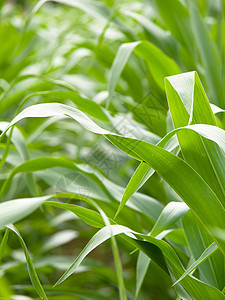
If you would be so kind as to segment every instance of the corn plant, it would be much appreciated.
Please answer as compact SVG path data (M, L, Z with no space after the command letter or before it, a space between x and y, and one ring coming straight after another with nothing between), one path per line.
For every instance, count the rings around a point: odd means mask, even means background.
M1 121L0 150L1 161L0 188L0 261L0 298L5 299L127 299L224 299L225 213L225 179L224 82L224 6L222 1L162 0L148 1L109 1L43 0L36 3L24 2L19 5L5 2L1 6L0 41L0 92Z

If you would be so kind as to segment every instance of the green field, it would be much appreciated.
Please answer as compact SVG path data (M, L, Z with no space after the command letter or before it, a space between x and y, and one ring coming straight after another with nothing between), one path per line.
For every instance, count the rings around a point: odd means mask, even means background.
M0 236L0 299L13 300L118 300L225 300L225 67L225 0L99 0L0 0Z

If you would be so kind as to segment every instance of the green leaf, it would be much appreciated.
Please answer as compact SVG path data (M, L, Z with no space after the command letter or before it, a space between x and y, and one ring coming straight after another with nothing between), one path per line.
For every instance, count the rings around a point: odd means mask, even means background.
M13 170L4 183L1 190L2 195L10 188L12 181L15 175L21 172L34 172L39 171L38 176L45 180L46 172L40 174L40 170L45 170L49 168L60 167L75 171L86 175L91 181L89 182L91 189L88 196L106 201L106 199L114 199L120 201L124 190L121 186L117 185L109 180L96 170L89 167L85 169L85 165L76 164L69 160L60 158L44 157L40 157L25 162L13 169ZM138 193L132 197L129 202L129 207L145 214L149 215L153 220L157 219L162 209L162 204L151 197ZM68 182L68 186L71 186L71 190L67 191L73 192L77 191L77 187L70 182ZM99 189L96 189L96 185L93 185L92 181L98 185L104 192L99 193ZM57 183L48 182L51 186ZM57 176L61 176L60 171ZM60 179L57 177L57 181Z
M168 101L174 125L176 127L184 126L190 123L203 123L194 126L200 130L201 137L195 133L182 131L178 133L178 138L182 153L188 164L193 167L214 192L224 207L225 185L224 177L225 167L224 169L225 162L224 147L225 143L224 136L224 131L216 127L217 122L199 78L196 72L192 72L170 77L165 80ZM183 223L189 246L196 260L208 245L212 244L213 240L206 230L202 227L201 223L196 221L194 215L189 224L185 222ZM200 272L208 283L220 288L224 285L222 278L224 278L223 265L223 256L219 253L213 256L199 268ZM207 133L211 130L211 141L204 138L204 125ZM216 136L217 142L212 144L213 135L217 136L217 132L220 132L220 142ZM194 222L197 225L193 226Z
M167 96L172 117L175 128L186 126L191 122L196 124L206 124L216 126L217 124L206 95L196 72L188 73L167 78L165 82L166 86ZM181 132L178 135L179 143L185 160L197 171L213 190L217 195L221 202L225 205L224 201L225 191L225 179L223 175L225 171L225 167L224 165L225 159L224 152L215 144L210 141L206 140L192 132L185 133Z
M189 294L196 299L200 299L205 298L213 300L213 299L218 297L218 299L224 299L225 296L217 289L214 287L210 285L208 285L201 281L190 275L187 275L181 283L182 285ZM177 278L184 273L184 269L179 259L174 251L171 246L164 241L159 240L145 235L145 239L149 242L152 243L161 249L168 263L170 270L174 277L175 278ZM140 235L139 233L138 236L140 236Z
M214 126L201 124L193 124L195 125L190 125L182 128L178 128L172 131L165 136L156 146L164 147L166 145L166 150L172 151L178 145L175 139L172 140L173 135L177 134L180 131L192 130L197 133L204 137L213 141L225 152L225 134L224 130ZM123 208L126 203L133 194L154 174L154 170L147 164L145 162L141 162L141 163L131 178L123 195L123 197L119 207L116 213L115 218L120 212ZM169 145L167 143L170 141Z
M177 277L180 276L177 274L182 274L184 269L172 248L166 242L158 240L152 237L147 236L143 234L140 234L126 227L118 225L110 225L112 226L107 226L98 231L92 238L74 262L57 282L56 285L61 283L73 273L80 264L85 257L94 249L99 245L108 239L113 235L124 234L133 238L131 239L140 245L144 245L145 242L140 241L135 238L135 235L146 239L149 243L157 247L155 249L161 249L167 260L172 273ZM215 299L212 297L218 297L218 299L223 299L225 298L221 292L213 287L193 278L195 277L186 276L182 282L182 284L195 299L201 300L205 295L209 299Z
M25 255L27 263L27 266L30 278L33 285L38 294L41 299L48 300L48 299L42 286L39 279L33 264L28 250L24 241L22 237L16 228L12 225L7 225L7 229L8 228L17 235Z
M188 268L185 272L173 285L175 285L179 282L189 274L196 269L199 265L210 257L218 248L218 246L214 243L213 243L208 247L207 247L198 260L197 260L193 263Z
M121 45L117 53L110 71L109 76L109 86L108 88L109 92L108 103L107 107L109 104L109 100L110 102L113 93L123 70L131 54L136 46L140 44L140 42L135 42L131 43L128 43Z
M182 223L187 242L191 253L195 261L199 258L206 248L212 244L214 240L210 234L205 230L203 225L195 216L190 210L188 213L186 213L182 220ZM200 276L205 282L220 289L222 289L224 285L224 258L223 254L219 251L215 252L209 259L201 264L198 268Z
M121 45L117 53L110 71L109 78L109 84L108 88L109 92L108 102L110 101L114 90L119 80L121 74L132 52L135 51L136 54L145 60L154 79L161 89L164 89L164 77L180 73L181 71L175 62L161 51L161 50L154 45L149 42L145 41L137 41L139 42L126 43Z
M154 168L177 193L195 213L209 231L212 232L212 227L223 227L225 214L223 206L215 194L198 173L193 170L186 162L160 147L149 144L143 141L132 139L110 134L105 130L102 129L82 113L74 108L70 108L64 105L52 104L41 104L29 107L19 114L10 124L12 125L21 119L30 116L40 116L44 117L63 114L69 115L81 123L86 128L99 134L103 134L114 144L123 151L134 158L147 163ZM225 243L214 237L218 245L225 254ZM211 207L209 210L207 203L211 203Z
M218 198L206 183L186 162L165 150L159 147L140 141L117 136L107 135L107 136L116 146L129 155L133 156L135 159L138 155L139 160L150 164L167 182L195 213L209 231L212 232L212 228L216 223L220 223L222 227L224 223L225 213L224 209ZM225 244L214 237L224 254L225 252ZM211 202L211 208L206 204Z
M26 142L20 130L16 127L14 127L13 130L11 138L12 143L14 144L21 157L23 160L24 161L28 159L29 158L28 151L26 146ZM4 131L5 129L9 124L9 122L2 122L4 121L0 122L0 131Z
M83 207L72 204L63 203L59 202L49 201L47 201L43 204L56 207L63 209L69 210L79 217L82 220L89 225L97 228L101 228L104 226L104 222L101 216L101 215L94 211ZM65 194L64 197L72 197L79 200L82 199L84 202L86 197L84 197L80 198L80 195L74 195L67 193L69 194ZM58 195L58 197L60 196L64 196L62 195Z
M167 204L161 213L159 217L154 225L153 229L151 231L150 235L154 237L156 236L164 230L168 228L181 218L182 218L185 213L189 210L188 206L184 203L180 202L169 202L171 203Z
M193 42L193 35L190 18L190 14L187 8L178 0L172 0L169 2L166 0L156 0L157 6L160 14L166 26L170 31L174 37L184 48L185 49L187 49L188 53L193 56L195 54ZM191 58L188 59L191 60Z
M52 204L58 207L69 210L73 212L87 223L91 225L92 226L96 226L96 221L99 222L99 214L93 211L78 206L60 203L45 202L49 205L53 205ZM120 297L121 300L125 300L127 299L125 286L124 284L122 268L118 249L116 241L113 235L113 233L111 236L111 240L112 248L117 275L118 283L119 287ZM94 201L87 198L83 196L82 199L88 203L89 203L93 204L91 205L97 208L101 216L101 223L103 220L103 225L110 226L110 220L109 220L104 212ZM65 196L67 195L69 194L65 194ZM99 226L102 227L102 225ZM75 196L74 194L73 197Z
M173 57L177 57L178 55L178 48L176 42L172 37L169 31L167 31L161 28L156 24L148 18L140 14L133 12L129 11L125 11L125 15L127 15L131 17L137 21L140 25L142 25L148 34L149 38L150 41L159 48L166 54L169 56Z
M196 49L197 48L201 58L203 66L204 66L204 70L207 75L205 78L208 88L210 92L210 96L212 103L219 105L223 105L224 94L224 90L222 78L223 71L222 68L222 62L221 57L215 43L212 39L208 30L205 23L204 24L201 14L197 10L195 3L191 3L190 5L191 19L192 29L195 40Z
M116 218L123 208L129 199L137 190L141 188L144 184L155 172L156 171L149 166L149 165L144 162L141 162L136 170L128 183L123 195L121 202L118 208L114 218ZM157 145L158 146L164 147L166 144L165 148L169 151L173 151L178 145L177 138L171 135L176 133L174 132L173 132L161 140Z
M160 215L153 227L151 231L150 236L154 237L173 224L178 220L186 213L189 208L187 207L185 203L175 202L170 202L163 210ZM140 252L138 258L137 264L136 281L136 297L137 299L139 293L145 276L148 268L151 261L151 259L142 252Z
M62 116L69 116L81 124L86 129L99 134L105 134L109 132L101 128L96 124L82 112L79 110L70 106L58 103L46 103L44 104L39 104L30 106L26 108L15 117L10 123L4 131L5 132L10 127L16 123L24 118L31 117L41 117Z
M73 91L42 91L40 92L36 92L32 93L25 97L23 101L23 105L30 99L33 97L38 96L42 96L45 98L54 97L55 99L70 100L77 106L77 108L95 118L100 120L104 122L109 122L109 121L102 109L100 105L93 101L83 97L77 92Z
M44 197L25 198L8 201L1 203L0 204L0 228L5 226L8 224L14 223L18 221L26 216L30 214L40 206L43 202L47 200L50 196L42 196Z
M9 231L7 228L6 230L3 237L1 241L0 248L0 261L1 261L6 247L9 235Z
M136 269L136 287L135 296L137 300L139 294L145 277L150 264L151 260L147 255L142 252L139 252Z
M81 263L86 256L93 250L102 243L111 237L119 234L128 232L130 231L127 227L126 231L123 226L117 225L113 225L115 226L107 226L98 231L91 239L89 242L78 256L76 260L74 262L67 270L63 275L56 283L55 285L59 285L61 283L73 273Z
M15 146L23 161L25 161L29 159L29 153L26 144L26 142L21 132L18 128L14 126L11 130L10 134L8 136L8 140L7 142L9 146L11 141ZM32 174L27 174L27 180L30 191L33 197L34 196L38 196L38 189L35 182L33 177ZM9 122L0 122L0 130L3 131L9 124ZM7 146L4 153L5 157L3 156L1 163L1 167L3 164L8 154L9 148Z
M150 177L154 172L154 170L151 171L151 174L149 174L149 169L150 169L149 165L143 162L141 162L133 175L130 180L126 188L121 201L118 208L114 218L115 219L121 211L129 199L136 191L141 184L142 180L143 181L147 173Z

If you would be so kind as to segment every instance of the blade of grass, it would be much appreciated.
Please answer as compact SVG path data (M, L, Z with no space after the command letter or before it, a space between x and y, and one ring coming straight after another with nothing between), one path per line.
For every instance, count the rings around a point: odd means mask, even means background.
M48 299L42 286L35 269L33 264L28 250L24 241L22 237L16 228L12 225L7 225L7 228L16 234L19 240L25 255L27 263L27 266L31 281L34 287L40 298L44 300L48 300Z
M217 250L218 250L218 246L214 243L213 243L208 247L206 249L199 258L199 259L195 261L195 262L191 264L181 277L173 284L173 286L177 284L179 282L198 267L198 266L206 260Z

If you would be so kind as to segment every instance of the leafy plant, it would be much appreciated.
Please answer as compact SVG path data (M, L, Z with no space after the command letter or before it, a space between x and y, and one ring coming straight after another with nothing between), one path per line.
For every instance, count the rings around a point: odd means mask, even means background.
M2 236L0 247L2 299L13 299L74 299L224 299L225 211L225 189L224 72L223 68L224 56L224 7L222 1L153 1L149 3L138 1L95 1L57 0L37 2L28 14L24 7L7 3L1 7L0 39L2 46L0 51L1 91L0 153L1 157L0 224Z

